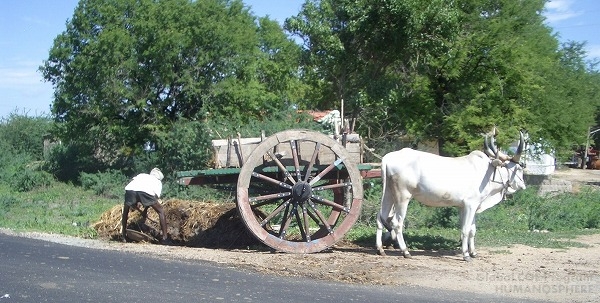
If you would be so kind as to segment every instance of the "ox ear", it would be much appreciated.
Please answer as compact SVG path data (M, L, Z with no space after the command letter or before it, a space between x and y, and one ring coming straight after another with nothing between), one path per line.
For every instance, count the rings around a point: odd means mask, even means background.
M491 165L495 167L500 167L504 166L504 164L505 162L499 159L494 159L491 161Z

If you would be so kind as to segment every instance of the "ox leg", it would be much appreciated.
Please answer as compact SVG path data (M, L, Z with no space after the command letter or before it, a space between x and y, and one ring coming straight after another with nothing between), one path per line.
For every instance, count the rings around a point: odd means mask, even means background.
M475 247L475 240L476 228L475 219L473 219L473 223L471 226L470 232L469 235L469 253L470 257L474 258L477 257L477 253Z
M406 217L407 209L410 198L405 200L407 201L403 201L398 205L396 205L398 210L397 216L393 222L392 230L395 231L396 235L397 243L399 247L402 251L405 258L412 258L409 252L403 236L404 221Z
M384 256L386 255L383 249L383 242L387 243L386 246L388 248L390 240L393 243L396 239L396 230L393 228L395 219L393 216L388 218L384 217L380 214L377 215L377 232L375 235L375 244L377 248L377 254ZM385 228L386 232L384 234L383 230Z
M384 226L386 231L390 231L385 233L385 235L394 240L396 238L395 234L395 230L392 228L393 224L391 221L394 221L395 218L393 208L394 210L394 199L385 189L385 183L384 186L384 191L382 196L381 207L376 220L377 224L376 239L376 248L379 255L386 256L385 252L383 248L383 242L382 238L384 234L383 231Z
M376 219L377 224L376 237L376 247L379 255L386 256L385 252L383 248L382 238L383 230L384 226L382 220L381 211L377 216L377 221Z
M469 245L472 234L474 238L473 228L474 224L474 219L475 211L469 207L464 207L461 212L461 248L464 260L468 262L472 261L470 252Z

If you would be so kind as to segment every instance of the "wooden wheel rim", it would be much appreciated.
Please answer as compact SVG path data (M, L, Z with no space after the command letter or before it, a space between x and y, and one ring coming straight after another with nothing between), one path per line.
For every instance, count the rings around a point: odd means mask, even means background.
M323 134L306 130L289 130L277 133L265 139L247 158L240 172L237 184L237 207L241 217L250 232L259 240L266 245L278 251L293 253L309 253L318 252L331 246L341 239L357 220L361 210L363 195L362 180L356 163L352 162L349 154L343 146L331 138ZM329 148L340 160L348 174L348 178L351 183L349 187L351 194L351 200L345 216L340 216L341 212L333 209L326 221L332 226L334 232L323 232L323 228L312 235L310 241L292 241L278 237L268 231L257 219L254 211L250 202L249 191L252 175L256 167L263 165L263 157L276 146L283 143L288 143L292 140L320 143L322 147ZM342 221L338 222L341 217Z

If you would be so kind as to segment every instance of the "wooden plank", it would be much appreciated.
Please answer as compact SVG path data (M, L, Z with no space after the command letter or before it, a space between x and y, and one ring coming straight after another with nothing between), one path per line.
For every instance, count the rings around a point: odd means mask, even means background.
M244 157L250 155L264 139L264 133L261 137L255 138L242 138L238 135L236 139L231 138L227 139L212 140L213 148L215 153L214 158L215 163L213 167L217 168L226 167L241 167L244 161ZM357 134L351 134L347 136L346 149L351 156L351 160L355 163L362 163L363 157L363 149L360 138ZM310 159L315 148L316 143L311 141L303 141L298 144L299 159L300 163L307 163ZM273 149L273 153L281 156L280 159L285 165L289 164L292 158L291 150L289 142L277 145ZM327 148L322 148L319 153L316 164L328 164L333 163L336 159L335 154ZM264 163L269 162L268 157L264 157Z
M240 143L241 145L252 144L256 144L261 142L263 140L259 137L257 138L242 138L240 139ZM228 144L228 139L218 139L216 140L212 140L212 145L216 147L227 146Z

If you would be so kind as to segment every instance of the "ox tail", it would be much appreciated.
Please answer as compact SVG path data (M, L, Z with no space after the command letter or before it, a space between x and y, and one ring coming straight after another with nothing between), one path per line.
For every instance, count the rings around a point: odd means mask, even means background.
M387 183L387 165L385 159L382 159L381 166L382 193L380 206L380 210L377 218L387 230L391 232L392 228L389 223L389 214L392 213L390 208L387 213L384 214L384 208L386 197L387 189L386 191Z

